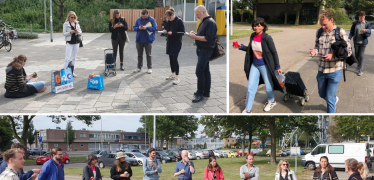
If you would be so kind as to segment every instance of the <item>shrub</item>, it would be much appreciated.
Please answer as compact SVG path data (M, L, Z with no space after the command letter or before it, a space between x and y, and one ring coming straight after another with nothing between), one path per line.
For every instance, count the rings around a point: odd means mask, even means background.
M38 34L33 34L25 32L18 32L18 38L23 39L37 39L38 38Z
M260 157L266 156L266 152L259 152L261 153L257 153L256 156L262 156Z

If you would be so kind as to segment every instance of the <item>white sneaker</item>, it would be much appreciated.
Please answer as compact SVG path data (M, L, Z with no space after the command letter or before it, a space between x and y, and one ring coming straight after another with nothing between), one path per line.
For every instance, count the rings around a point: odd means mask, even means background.
M180 79L177 77L176 76L173 82L174 85L178 85L176 84L180 83Z
M152 73L152 69L148 69L148 74L151 74Z
M267 112L271 110L272 110L273 107L276 106L276 101L274 101L270 103L267 102L266 101L265 106L263 110L263 111Z
M139 68L136 69L132 72L136 73L141 71L141 69L137 69Z
M339 100L339 99L336 95L336 101L335 106L336 106Z
M170 74L167 78L166 76L166 80L171 80L175 79L175 76L171 74L171 76Z
M74 73L73 72L73 77L77 77L78 76Z

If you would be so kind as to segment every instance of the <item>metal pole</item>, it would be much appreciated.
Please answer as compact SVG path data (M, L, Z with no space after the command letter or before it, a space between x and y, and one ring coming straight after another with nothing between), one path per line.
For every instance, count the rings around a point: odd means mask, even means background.
M296 153L295 160L295 172L297 172L297 156L300 152L300 151ZM297 133L296 135L296 139L295 140L297 144Z
M153 139L153 148L156 148L156 117L154 114L154 130L153 134L154 132Z
M50 0L50 26L51 24L50 37L52 43L53 41L53 26L52 11L52 0Z
M66 135L67 141L67 151L69 151L69 138L68 129L69 121L68 119L66 131L67 133L67 137Z
M232 0L231 1L231 8L230 15L231 13L230 21L231 19L230 28L230 33L232 37L233 35L233 4Z
M44 8L45 22L45 32L47 32L47 25L46 12L46 0L44 0Z
M145 118L145 139L144 137L145 141L145 145L144 148L146 151L146 144L147 130L146 128L147 118Z
M101 148L103 148L103 142L102 129L102 119L101 122L101 139L100 137L101 141ZM100 148L100 150L101 150L101 149Z

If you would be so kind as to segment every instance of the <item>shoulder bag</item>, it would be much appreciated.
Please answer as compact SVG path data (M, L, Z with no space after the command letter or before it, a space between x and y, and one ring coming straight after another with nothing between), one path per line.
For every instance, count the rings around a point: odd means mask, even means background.
M221 57L225 55L225 53L224 49L219 40L219 38L217 34L216 37L216 41L212 56L211 55L210 61L212 61ZM204 23L208 20L213 19L211 18L209 19L208 19L204 21L200 24L198 29L197 31L198 33L199 29L202 25Z

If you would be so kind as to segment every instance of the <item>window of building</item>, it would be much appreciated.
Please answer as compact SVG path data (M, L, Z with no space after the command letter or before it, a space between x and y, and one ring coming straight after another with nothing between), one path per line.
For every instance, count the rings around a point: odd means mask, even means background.
M182 144L183 142L183 140L179 140L179 143Z
M86 137L86 133L79 133L79 137Z
M233 144L235 141L236 140L232 140Z
M95 134L89 134L89 138L95 138Z
M82 147L84 147L84 144L79 145Z
M54 147L58 147L58 144L54 144Z

